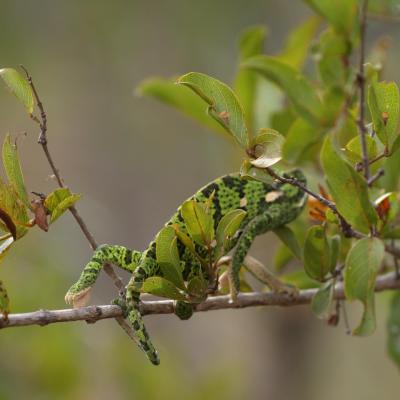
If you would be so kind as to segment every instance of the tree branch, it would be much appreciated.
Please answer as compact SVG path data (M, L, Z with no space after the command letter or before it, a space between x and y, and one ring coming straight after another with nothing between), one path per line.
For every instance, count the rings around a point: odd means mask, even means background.
M91 306L74 309L52 310L41 310L33 312L17 314L8 314L8 320L0 319L0 328L16 327L20 326L37 325L44 326L53 323L79 321L83 320L88 322L93 323L99 320L113 318L122 318L122 311L120 307L115 305L103 305L99 306ZM232 302L229 295L210 297L205 301L195 307L195 312L201 312L225 309L235 309L259 306L293 306L309 304L318 289L308 289L300 291L298 295L293 296L281 293L264 293L256 292L239 294L236 302ZM158 314L170 314L174 312L174 302L171 300L159 300L155 301L145 301L141 303L140 310L143 315ZM400 289L400 280L396 279L396 273L388 273L378 277L376 281L375 291L378 292L387 290ZM343 285L342 283L338 283L335 288L334 299L345 299Z

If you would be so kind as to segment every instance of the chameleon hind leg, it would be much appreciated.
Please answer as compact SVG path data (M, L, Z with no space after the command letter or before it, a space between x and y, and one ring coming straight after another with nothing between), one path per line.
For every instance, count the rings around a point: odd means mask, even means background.
M65 298L66 303L76 306L83 306L88 301L90 289L94 284L102 269L105 263L111 263L132 273L140 261L142 253L137 251L133 251L123 246L111 245L101 245L96 250L88 263L83 270L77 282L71 286L66 295Z
M286 293L292 295L298 294L298 290L294 287L286 284L281 281L263 264L258 260L251 256L247 255L243 262L243 266L257 279L268 287L274 292L279 293Z
M158 265L154 259L144 257L142 261L134 271L130 280L126 288L126 297L127 317L133 328L137 340L136 341L141 350L144 351L149 360L155 365L159 365L160 361L157 351L151 341L143 320L139 307L140 299L140 289L144 280L149 277L156 275L159 270Z

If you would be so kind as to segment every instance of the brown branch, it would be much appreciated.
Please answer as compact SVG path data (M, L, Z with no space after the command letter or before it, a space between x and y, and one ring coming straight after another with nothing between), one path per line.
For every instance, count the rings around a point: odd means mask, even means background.
M360 22L360 46L359 69L357 76L357 83L359 87L360 96L359 97L359 118L358 123L360 134L361 145L362 153L362 160L364 172L364 176L367 181L370 179L369 163L367 145L366 141L367 129L365 125L365 77L364 73L365 51L365 42L366 20L367 16L368 0L363 0L361 5Z
M41 310L33 312L17 314L9 314L7 321L0 319L0 328L34 325L39 325L43 326L53 323L77 321L82 320L93 323L99 320L113 318L122 318L122 312L120 307L115 305L103 305L99 306L91 306L75 309L51 310ZM308 289L300 291L298 295L292 296L287 294L275 293L264 293L256 292L239 294L236 302L232 302L229 295L210 297L204 302L195 307L195 312L200 312L225 309L235 309L259 306L281 306L286 307L309 304L318 289ZM140 307L142 315L159 314L170 314L174 312L174 302L171 300L160 300L156 301L145 301L141 303ZM375 291L378 292L388 290L400 289L400 280L396 279L395 273L388 273L377 278L376 282ZM334 299L345 299L343 285L342 283L338 283L335 288Z

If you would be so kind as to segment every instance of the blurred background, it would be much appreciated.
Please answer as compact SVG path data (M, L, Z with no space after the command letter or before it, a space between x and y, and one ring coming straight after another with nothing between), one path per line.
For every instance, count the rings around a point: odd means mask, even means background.
M0 19L0 67L16 67L22 63L31 71L47 111L50 149L71 191L84 194L78 208L98 242L124 245L142 250L180 203L208 181L238 168L242 156L230 141L207 131L174 111L150 99L135 97L135 89L143 79L153 76L169 77L192 71L204 72L227 82L231 81L236 71L238 35L246 26L265 23L269 30L266 51L271 54L280 49L288 32L312 13L300 0L164 1L115 1L44 0L33 2L18 0L2 0ZM112 319L91 325L80 322L37 327L6 329L0 332L0 399L266 399L372 399L397 396L400 388L399 372L385 353L385 319L390 293L378 296L379 331L371 337L362 339L347 336L343 326L333 329L313 317L308 307L287 309L265 308L200 313L184 323L173 316L146 316L146 322L161 356L161 366L154 368ZM13 312L64 308L64 295L90 257L91 250L70 214L66 214L46 233L36 229L15 245L0 266L0 278L8 288ZM36 143L38 130L15 99L2 87L0 93L0 137L9 132L15 135L27 132L18 142L28 190L49 192L56 187L41 149ZM369 46L381 34L391 35L393 41L385 73L388 78L399 81L400 28L395 22L371 20L368 29ZM115 297L115 290L107 276L101 276L92 296L92 304L105 304ZM276 240L271 234L257 240L252 253L268 265ZM352 306L350 312L358 318L360 309Z

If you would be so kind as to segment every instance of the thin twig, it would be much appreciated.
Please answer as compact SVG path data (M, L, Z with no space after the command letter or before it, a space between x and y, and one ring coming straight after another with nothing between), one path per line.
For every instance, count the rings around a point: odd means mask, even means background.
M92 306L75 309L51 310L41 310L33 312L17 314L8 314L8 322L0 318L0 328L34 325L46 325L52 323L77 321L82 320L93 322L103 319L122 317L122 311L120 307L115 305L104 305L100 306ZM282 293L262 293L258 292L246 293L239 293L237 301L232 303L229 295L210 297L204 302L196 306L194 310L198 312L225 309L234 309L261 306L292 306L309 304L318 289L308 289L300 291L298 295L290 295ZM156 301L143 301L140 306L140 310L142 315L159 314L170 314L174 312L174 302L171 300L160 300ZM400 281L396 279L395 273L388 273L377 278L375 288L376 292L400 288ZM338 283L335 288L334 295L334 299L345 299L343 283Z
M375 175L374 175L368 179L367 183L369 187L370 187L381 177L385 174L385 172L383 168L380 168Z
M366 20L367 14L368 0L363 0L361 7L360 22L360 46L359 69L357 76L357 83L359 87L360 96L359 97L359 118L358 123L360 132L360 136L362 153L362 159L365 179L368 181L370 176L369 167L368 153L366 140L367 130L365 123L365 79L364 72L365 50L365 42Z
M387 154L386 153L382 153L371 159L369 159L369 165L370 165L378 161L387 156ZM356 164L355 168L358 173L364 169L364 166L362 162L360 162Z
M48 162L60 188L66 187L59 171L55 164L48 148L47 131L47 115L44 108L37 91L31 75L25 67L22 64L21 67L25 73L29 84L31 88L38 108L40 112L40 119L32 114L31 116L33 120L39 124L40 128L40 132L38 142L42 147ZM98 245L94 237L89 230L86 224L80 215L76 207L72 205L69 210L73 216L90 245L93 250L97 249ZM102 266L106 273L112 280L118 291L124 290L125 285L119 276L115 272L110 264L106 263ZM132 329L121 316L116 319L119 325L132 337L133 333Z

